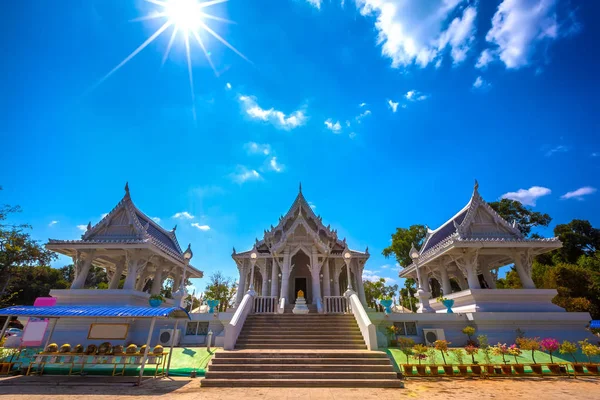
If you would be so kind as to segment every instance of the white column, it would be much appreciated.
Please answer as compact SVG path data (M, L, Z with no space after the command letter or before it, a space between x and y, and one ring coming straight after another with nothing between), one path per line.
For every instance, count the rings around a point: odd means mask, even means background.
M445 296L448 295L452 293L451 285L447 270L446 270L445 266L440 266L439 270L440 272L443 295Z
M278 296L279 284L279 280L278 276L279 272L278 259L277 261L274 257L270 260L272 261L271 282L271 296Z
M361 302L366 309L367 306L366 301L366 297L364 289L364 286L362 278L362 269L359 265L358 260L355 260L356 265L355 266L355 275L357 282L357 290L359 298Z
M516 253L514 256L514 261L515 267L519 275L521 282L522 287L525 289L536 289L535 284L531 277L531 266L530 262L524 254L520 253Z
M291 272L290 268L290 264L291 258L290 260L289 250L286 248L284 252L284 256L282 270L282 278L281 293L280 298L285 298L285 303L288 304L289 302L289 277Z
M317 299L321 299L320 276L320 270L321 272L320 266L318 260L319 255L315 247L313 246L312 250L311 265L311 269L310 267L311 272L312 290L312 304L317 304Z
M139 272L146 266L147 262L136 256L131 256L133 257L128 257L127 266L127 276L123 288L125 290L134 290L135 288L137 277Z
M71 286L71 289L80 289L84 288L85 282L88 276L90 268L92 264L94 256L94 250L86 253L81 253L81 257L77 258L74 266L75 270L75 278Z
M118 289L118 286L125 267L125 259L123 256L115 265L115 272L109 284L109 285L108 289Z
M143 291L145 284L149 276L149 273L147 267L140 275L137 281L136 286L136 290L141 291Z
M326 259L322 267L323 279L323 295L326 296L331 296L331 291L330 272L329 259Z
M160 294L161 288L162 290L162 286L163 278L162 280L163 270L163 266L161 265L156 265L151 290L151 294L153 295Z
M264 259L260 261L264 264L259 267L259 269L262 277L261 296L268 296L268 281L267 264L266 259Z
M333 286L334 284L333 290L334 296L340 296L340 284L339 279L341 272L341 268L338 268L338 263L336 258L334 261L334 279Z
M242 265L238 265L239 277L237 290L235 308L237 308L241 302L246 291L246 278L247 272L243 264ZM241 261L244 262L245 260Z
M460 270L462 270L466 274L468 283L469 289L480 289L481 287L477 274L478 251L473 252L475 253L465 254L462 258L454 260L456 263Z
M496 284L494 279L493 278L488 265L482 265L481 268L482 274L484 278L490 289L496 289Z

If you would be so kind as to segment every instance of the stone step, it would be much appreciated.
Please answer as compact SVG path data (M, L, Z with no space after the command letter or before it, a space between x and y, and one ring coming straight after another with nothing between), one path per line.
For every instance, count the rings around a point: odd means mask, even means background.
M302 323L274 323L250 322L245 324L242 330L249 329L257 328L270 329L278 328L297 329L313 329L318 328L322 331L329 329L342 330L346 330L359 329L357 325L337 323L326 323L326 322L313 325L314 324Z
M245 358L240 356L240 358L213 358L211 361L212 365L247 365L251 364L255 365L274 364L282 365L283 364L299 364L304 365L309 364L342 365L353 365L392 366L391 361L387 358L340 358L333 357L329 358L307 357L299 357L291 358L279 357L259 358L247 357Z
M200 382L202 387L331 387L364 388L403 388L404 386L402 381L398 379L359 379L349 380L327 379L238 379L234 380L226 379L204 379Z
M255 337L248 338L238 339L236 343L239 344L249 344L253 343L264 344L308 344L306 345L315 344L364 344L362 337L357 339L346 338L337 336L339 337L329 339L323 338L314 338L310 339L304 338L292 339L276 337L275 338L265 339L253 338Z
M244 363L236 364L218 364L211 363L208 368L211 371L272 371L294 371L317 372L390 372L395 373L391 364L385 365L374 365L352 364L342 365L344 364L322 364L318 363L286 364L279 364L275 363L269 364L259 364L249 365Z
M296 379L338 379L343 380L366 379L396 379L398 375L394 372L360 372L350 371L352 372L336 371L332 372L324 371L315 372L311 371L259 371L214 371L208 370L205 374L205 379Z
M238 337L238 341L245 339L262 339L269 340L273 339L296 340L313 339L334 340L342 338L356 340L363 340L362 334L358 333L353 334L349 333L342 336L338 334L334 335L326 335L311 333L298 334L297 332L277 333L266 333L244 332Z
M377 351L332 351L322 350L320 351L309 351L305 352L293 351L276 351L272 352L264 351L257 352L237 351L219 351L215 353L213 360L225 358L254 358L261 359L284 358L292 359L315 358L329 358L380 359L390 360L386 353Z
M251 314L247 316L247 319L269 318L276 319L287 319L316 318L339 319L353 319L355 318L353 314L298 314L284 314L267 313L263 314Z
M263 349L267 350L272 349L341 349L339 350L348 349L356 350L367 349L366 345L352 344L308 344L304 343L292 344L257 344L251 343L249 344L236 344L236 349Z

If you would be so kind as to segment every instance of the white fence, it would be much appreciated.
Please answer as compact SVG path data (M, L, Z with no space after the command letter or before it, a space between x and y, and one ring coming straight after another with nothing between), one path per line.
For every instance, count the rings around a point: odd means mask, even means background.
M258 296L254 298L254 302L253 313L275 313L277 309L278 297L276 296Z
M345 296L324 296L324 312L328 314L342 314L349 313L350 311L348 300Z

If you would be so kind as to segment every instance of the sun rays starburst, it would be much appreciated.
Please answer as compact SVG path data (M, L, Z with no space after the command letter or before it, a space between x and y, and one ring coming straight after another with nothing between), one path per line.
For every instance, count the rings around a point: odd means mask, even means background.
M227 2L229 0L145 0L157 7L148 15L137 18L132 21L142 21L160 19L165 22L140 45L96 83L92 89L98 86L104 82L149 45L171 27L172 31L160 65L165 63L176 39L181 36L185 45L186 61L193 107L193 117L196 122L195 98L191 56L192 47L190 43L190 38L196 42L204 54L211 68L218 77L218 74L209 52L199 33L201 31L205 31L246 61L250 62L243 54L207 25L206 20L216 21L226 23L233 23L232 21L208 13L206 9L215 5Z

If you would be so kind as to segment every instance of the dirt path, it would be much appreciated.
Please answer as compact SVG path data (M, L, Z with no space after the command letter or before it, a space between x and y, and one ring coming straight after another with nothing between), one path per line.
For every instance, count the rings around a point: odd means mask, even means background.
M80 399L103 400L166 399L171 400L270 399L288 399L373 400L408 398L430 398L434 396L445 399L475 400L486 399L534 399L538 400L565 399L573 400L594 398L600 390L600 378L591 378L569 379L564 378L548 379L525 379L511 380L507 379L485 380L441 379L437 381L421 380L408 380L405 389L350 389L254 388L250 389L200 388L198 379L194 380L179 378L172 382L165 381L149 383L140 387L114 386L59 386L49 387L41 385L15 386L0 386L0 399L23 400L82 400Z

